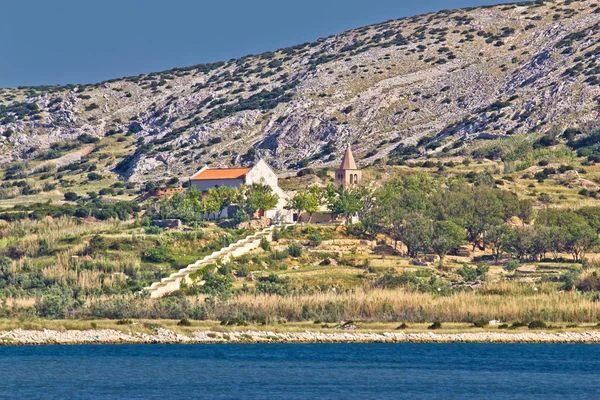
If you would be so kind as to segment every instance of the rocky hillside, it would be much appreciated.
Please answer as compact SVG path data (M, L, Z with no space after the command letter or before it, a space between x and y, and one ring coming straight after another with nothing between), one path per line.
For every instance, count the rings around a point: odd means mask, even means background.
M366 162L389 156L391 151L420 140L431 151L466 145L475 138L564 129L598 120L600 93L600 8L596 0L537 2L447 11L401 19L356 29L310 43L219 63L193 66L88 85L33 87L0 90L0 163L6 165L17 160L52 162L78 151L86 158L85 146L101 146L108 138L124 145L106 157L100 171L112 171L131 181L141 181L169 175L184 176L204 165L245 165L262 156L281 171L326 163L338 158L346 144L354 144L356 157Z

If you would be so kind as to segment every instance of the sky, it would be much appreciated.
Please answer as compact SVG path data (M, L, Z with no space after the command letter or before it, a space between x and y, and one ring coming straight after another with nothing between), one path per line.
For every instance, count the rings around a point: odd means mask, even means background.
M500 0L294 0L221 0L217 1L197 0L0 0L3 18L0 24L0 87L7 87L99 82L105 80L209 62L224 61L250 54L256 54L311 41L347 30L383 21L435 11L504 2Z

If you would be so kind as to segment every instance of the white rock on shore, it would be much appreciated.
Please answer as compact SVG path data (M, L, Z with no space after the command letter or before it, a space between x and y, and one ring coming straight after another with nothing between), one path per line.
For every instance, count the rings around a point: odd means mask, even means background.
M216 332L210 331L197 331L189 336L178 334L165 328L159 327L152 334L140 333L126 333L111 329L54 331L46 329L42 331L17 329L0 333L0 345L55 344L120 343L251 343L283 342L288 343L347 343L351 342L362 343L387 342L394 343L582 343L600 343L600 332L561 332L557 333L535 332L521 332L517 333L495 332L454 333L453 334L428 332L422 333L388 332L384 333L318 332L291 332L281 333L265 331Z

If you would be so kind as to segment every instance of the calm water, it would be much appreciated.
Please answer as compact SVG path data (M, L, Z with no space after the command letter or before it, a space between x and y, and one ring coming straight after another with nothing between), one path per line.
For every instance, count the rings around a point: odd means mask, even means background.
M270 345L116 345L0 347L0 399L66 399L165 399L169 398L236 399L256 398L269 399L438 399L461 398L520 399L525 398L560 399L600 399L600 346L588 345L468 344L274 344Z

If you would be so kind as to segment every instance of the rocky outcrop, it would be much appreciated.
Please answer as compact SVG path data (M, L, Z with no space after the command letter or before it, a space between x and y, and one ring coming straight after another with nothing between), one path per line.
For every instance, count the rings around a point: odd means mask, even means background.
M182 221L178 219L166 219L162 220L153 220L151 225L156 226L162 228L177 229L181 229L182 227Z
M338 158L347 144L360 144L359 158L365 163L390 156L399 144L438 143L433 149L478 139L493 139L516 133L543 132L597 121L600 92L600 24L600 8L595 0L543 4L538 2L449 11L391 21L345 32L311 43L222 63L194 66L85 86L5 90L0 96L1 104L10 111L0 110L0 164L33 157L58 142L76 138L84 134L100 138L109 133L134 135L137 141L126 161L114 160L115 171L131 181L143 181L167 175L187 176L204 163L216 166L247 165L261 157L280 170L315 164L328 165ZM36 104L40 111L19 112L18 104Z

